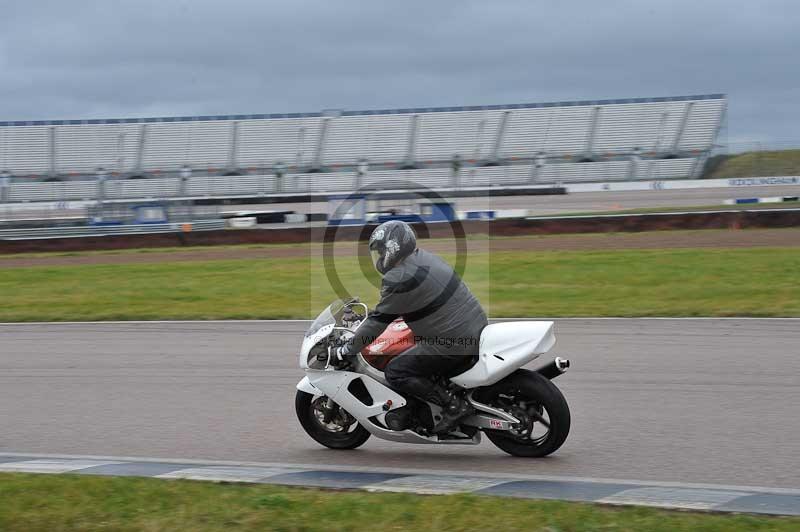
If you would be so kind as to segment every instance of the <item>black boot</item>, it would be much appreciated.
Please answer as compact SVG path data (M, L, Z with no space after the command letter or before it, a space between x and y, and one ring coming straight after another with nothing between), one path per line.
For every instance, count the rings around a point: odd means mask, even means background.
M449 432L457 426L458 421L473 411L472 407L462 398L450 392L440 385L436 384L427 396L426 400L441 407L441 419L434 421L434 427L432 432L435 434L443 434Z

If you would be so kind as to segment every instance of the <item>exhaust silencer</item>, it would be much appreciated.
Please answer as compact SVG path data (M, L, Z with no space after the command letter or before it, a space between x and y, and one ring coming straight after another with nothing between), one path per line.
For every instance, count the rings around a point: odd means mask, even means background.
M538 373L550 380L551 380L566 372L566 371L570 366L570 361L567 359L563 359L557 356L551 363L537 370Z

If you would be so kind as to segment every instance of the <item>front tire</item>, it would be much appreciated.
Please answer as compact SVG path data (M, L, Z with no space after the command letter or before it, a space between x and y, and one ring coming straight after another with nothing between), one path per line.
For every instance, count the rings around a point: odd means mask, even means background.
M368 440L371 434L345 411L337 406L338 411L334 419L326 424L320 417L320 403L328 399L324 396L317 396L298 390L296 394L295 406L298 419L301 425L309 436L322 445L332 449L345 450L354 449L360 446Z
M507 411L518 418L523 417L530 422L516 432L485 430L487 437L499 448L509 454L520 457L544 457L556 451L564 442L569 434L571 419L569 408L563 394L550 380L536 372L520 369L494 385L479 391L480 401ZM542 434L534 434L534 429L538 429Z

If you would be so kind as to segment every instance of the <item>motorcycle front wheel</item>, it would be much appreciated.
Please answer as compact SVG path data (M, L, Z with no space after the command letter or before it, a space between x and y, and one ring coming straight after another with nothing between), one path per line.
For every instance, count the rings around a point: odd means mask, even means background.
M484 402L509 413L522 421L514 431L485 430L487 437L499 448L509 454L521 457L544 457L556 451L565 441L569 433L571 420L569 408L563 394L550 380L536 372L520 369L499 382L485 389L480 390L479 397Z
M368 440L370 433L359 424L348 412L336 405L334 407L333 412L326 412L326 405L328 398L324 396L317 396L298 390L296 394L295 406L298 419L301 425L308 435L322 445L332 449L344 450L357 448Z

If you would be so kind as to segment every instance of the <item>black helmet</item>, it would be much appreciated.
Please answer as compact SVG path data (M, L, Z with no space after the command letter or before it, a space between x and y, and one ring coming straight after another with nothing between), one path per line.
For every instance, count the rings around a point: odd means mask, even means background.
M373 232L369 241L369 248L374 266L382 275L390 270L416 250L416 236L412 227L403 221L393 220L379 225Z

